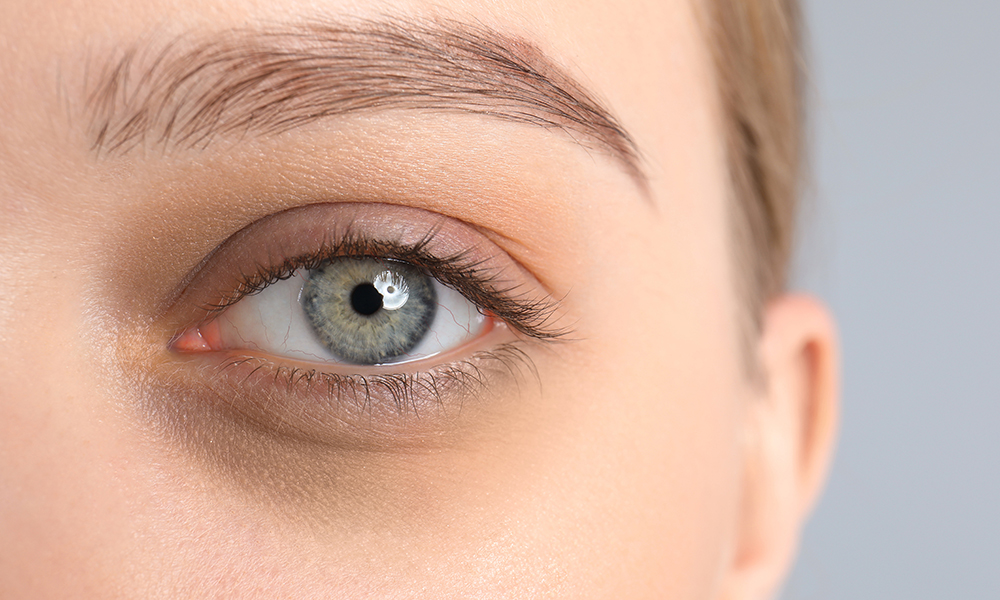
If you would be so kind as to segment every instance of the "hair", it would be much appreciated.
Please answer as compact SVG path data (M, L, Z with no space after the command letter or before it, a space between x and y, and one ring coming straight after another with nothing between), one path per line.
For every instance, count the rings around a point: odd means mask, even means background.
M715 64L732 192L735 265L740 272L740 291L751 308L749 325L758 333L765 303L786 287L794 238L794 229L804 161L803 125L804 119L801 15L797 0L708 0L706 7L706 33Z

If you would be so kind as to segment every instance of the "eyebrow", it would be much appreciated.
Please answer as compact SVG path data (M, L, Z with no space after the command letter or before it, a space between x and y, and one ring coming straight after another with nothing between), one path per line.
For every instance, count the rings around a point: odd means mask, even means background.
M582 146L607 152L644 187L645 180L635 142L609 110L532 43L479 26L450 20L412 21L387 19L346 24L315 23L274 30L231 30L202 39L176 38L154 51L151 46L134 46L99 70L88 97L92 149L100 155L123 154L140 145L152 143L164 147L204 148L219 136L280 133L321 119L358 112L398 109L434 112L465 112L562 131Z

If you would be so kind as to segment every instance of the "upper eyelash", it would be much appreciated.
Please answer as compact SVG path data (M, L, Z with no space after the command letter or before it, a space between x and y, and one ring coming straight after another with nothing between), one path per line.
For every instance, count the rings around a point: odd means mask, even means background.
M218 301L202 307L208 315L218 314L247 296L257 293L277 282L293 277L296 271L316 269L332 259L342 257L388 259L403 261L418 267L436 279L458 291L481 310L496 316L523 335L538 340L554 340L567 337L571 330L554 325L558 302L549 296L533 297L518 291L518 286L502 287L498 285L499 273L483 267L484 260L471 259L466 251L447 256L438 256L427 250L437 232L433 229L416 243L404 244L392 241L376 240L348 230L336 240L327 239L316 251L284 259L279 263L270 265L258 264L253 272L239 274L237 286Z

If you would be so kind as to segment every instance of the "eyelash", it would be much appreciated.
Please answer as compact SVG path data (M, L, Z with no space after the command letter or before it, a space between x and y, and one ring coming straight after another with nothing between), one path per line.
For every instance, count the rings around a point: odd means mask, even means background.
M417 242L409 244L373 239L347 229L338 239L326 239L316 251L292 257L275 264L258 264L252 271L239 274L234 289L215 302L202 307L208 321L246 297L260 292L272 284L292 277L298 271L316 269L331 259L343 257L391 259L407 262L458 291L483 312L502 321L529 341L550 342L565 339L571 331L554 325L558 303L548 296L536 297L513 286L500 286L500 272L483 267L484 261L473 259L468 251L441 257L431 252L436 231L432 230ZM344 374L279 364L271 359L245 355L228 358L221 366L222 371L249 369L242 381L253 386L252 378L264 376L283 392L294 393L317 391L337 403L350 401L356 409L372 411L376 398L386 401L400 414L417 411L418 407L429 403L443 405L446 393L457 388L460 398L475 397L487 389L490 373L503 373L518 380L527 374L538 380L538 374L533 362L521 346L524 339L514 339L457 361L435 366L425 371Z
M482 268L482 261L470 259L467 252L444 257L436 256L427 249L434 239L434 230L414 244L409 245L371 239L348 231L337 241L327 241L315 252L287 259L276 265L258 265L252 274L242 273L238 278L236 288L217 302L203 307L208 316L217 314L248 296L258 293L270 285L292 277L297 271L315 269L336 257L394 259L414 265L445 284L457 290L480 309L502 320L524 336L539 340L555 340L567 336L570 331L553 325L557 303L549 298L534 299L518 292L517 287L498 287L499 274Z
M515 343L506 343L490 350L477 352L469 358L421 372L373 374L338 374L273 364L269 360L256 357L235 357L223 363L221 370L236 369L247 365L251 368L246 381L256 374L262 374L290 394L308 390L318 390L338 406L347 400L363 414L373 412L376 397L387 401L399 416L407 413L418 414L421 408L430 404L444 406L447 392L457 387L461 398L477 397L487 388L490 372L501 371L515 378L521 378L527 374L538 380L538 374L533 362L526 352Z

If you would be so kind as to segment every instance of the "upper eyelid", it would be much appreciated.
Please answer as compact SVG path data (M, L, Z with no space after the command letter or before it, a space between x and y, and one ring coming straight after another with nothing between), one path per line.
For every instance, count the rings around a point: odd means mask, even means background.
M231 297L224 298L220 304L205 306L207 312L218 312L237 302L245 296L254 294L272 283L292 277L299 269L311 270L331 259L344 256L360 258L366 257L399 260L427 268L429 263L454 265L455 269L465 271L476 268L477 262L466 262L462 256L438 257L421 252L422 243L409 247L389 242L383 242L358 236L348 231L341 239L329 241L312 253L288 258L276 265L259 268L257 273L244 276L241 282L241 289L235 290ZM430 266L437 276L442 274L440 270ZM445 283L455 283L455 279L449 278Z
M463 293L475 304L494 313L525 335L539 339L557 339L569 332L555 325L558 302L517 261L495 246L473 227L420 209L390 205L339 203L328 205L309 205L266 217L235 234L211 253L185 281L183 287L174 294L170 305L184 309L174 319L175 327L206 319L266 285L269 279L289 278L297 269L310 267L331 256L364 254L412 261L446 284ZM309 229L314 237L310 242L302 229Z

